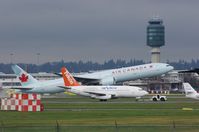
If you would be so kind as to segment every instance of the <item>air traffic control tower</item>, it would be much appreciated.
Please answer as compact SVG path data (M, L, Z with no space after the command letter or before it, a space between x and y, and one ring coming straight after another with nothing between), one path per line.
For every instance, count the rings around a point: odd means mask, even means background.
M165 36L164 29L163 20L158 18L152 18L152 19L148 21L147 32L147 45L151 47L152 48L151 51L151 62L154 63L159 63L160 61L160 47L165 45Z

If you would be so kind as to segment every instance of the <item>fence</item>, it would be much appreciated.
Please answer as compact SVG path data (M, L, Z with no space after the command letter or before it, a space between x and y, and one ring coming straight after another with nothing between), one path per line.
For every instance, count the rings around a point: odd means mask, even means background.
M194 131L194 132L199 130L199 126L197 125L176 125L175 122L174 122L169 125L128 125L130 126L124 125L118 125L116 121L114 125L101 125L97 126L81 125L72 125L60 124L56 121L54 125L43 125L45 126L39 125L30 126L16 125L18 126L11 125L13 126L9 125L9 126L1 122L0 127L0 132L28 132L66 132L64 131L71 132L130 132L139 132L137 131L143 132L141 131L148 132L160 131L163 132L190 132Z

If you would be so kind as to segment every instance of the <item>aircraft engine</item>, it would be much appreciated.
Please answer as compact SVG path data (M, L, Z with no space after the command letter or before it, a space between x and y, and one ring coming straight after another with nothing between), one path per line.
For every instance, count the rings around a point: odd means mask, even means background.
M94 95L90 97L93 98L103 100L111 99L113 97L110 95L100 96Z
M115 78L113 77L107 77L105 78L100 81L100 85L112 85L116 84Z

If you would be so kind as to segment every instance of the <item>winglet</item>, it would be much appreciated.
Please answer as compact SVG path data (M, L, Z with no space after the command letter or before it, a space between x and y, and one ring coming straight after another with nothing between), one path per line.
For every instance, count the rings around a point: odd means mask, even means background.
M65 86L80 86L80 85L73 77L64 66L63 68L62 66L61 71L63 78Z

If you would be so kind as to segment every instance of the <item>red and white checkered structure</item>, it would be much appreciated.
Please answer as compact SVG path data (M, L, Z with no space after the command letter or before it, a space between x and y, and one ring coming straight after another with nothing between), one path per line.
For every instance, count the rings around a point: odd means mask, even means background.
M21 94L15 93L17 94L12 94L10 98L2 98L1 101L1 110L8 110L25 111L32 111L34 112L39 111L43 111L43 105L41 103L41 95L39 94Z
M16 101L14 98L5 98L1 99L1 110L17 110L18 108L16 107L18 107L17 103L19 103L17 99Z

